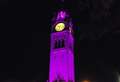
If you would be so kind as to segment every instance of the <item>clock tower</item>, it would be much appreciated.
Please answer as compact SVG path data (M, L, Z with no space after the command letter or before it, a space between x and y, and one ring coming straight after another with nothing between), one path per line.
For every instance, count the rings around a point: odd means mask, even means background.
M51 41L50 45L51 43L50 52L50 57L49 74L49 82L75 82L74 73L74 46L73 29L72 22L70 17L66 11L62 10L59 10L61 11L58 11L56 15L53 19L52 24L53 22L51 32Z

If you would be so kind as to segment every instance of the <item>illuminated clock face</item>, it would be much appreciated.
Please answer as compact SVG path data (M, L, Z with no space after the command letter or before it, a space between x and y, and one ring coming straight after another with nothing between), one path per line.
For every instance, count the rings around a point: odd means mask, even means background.
M55 27L56 32L57 31L61 31L65 28L65 24L63 23L58 23Z

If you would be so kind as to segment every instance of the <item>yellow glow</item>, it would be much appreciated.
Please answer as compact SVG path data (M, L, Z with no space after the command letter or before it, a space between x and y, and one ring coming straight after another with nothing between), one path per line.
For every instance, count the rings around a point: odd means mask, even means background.
M56 32L57 31L61 31L65 28L65 24L63 23L58 23L55 27Z
M81 82L91 82L88 80L84 80Z

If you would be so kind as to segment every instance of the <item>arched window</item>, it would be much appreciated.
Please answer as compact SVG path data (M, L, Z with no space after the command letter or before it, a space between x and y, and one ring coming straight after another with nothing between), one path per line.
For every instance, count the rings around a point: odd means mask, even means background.
M57 44L58 44L57 40L55 40L54 48L57 48Z
M56 40L54 46L54 48L63 48L65 45L64 39L60 40Z
M64 40L62 38L61 45L62 49L65 45L64 44Z
M58 48L62 47L61 46L61 42L62 41L58 40Z
M60 40L56 40L54 46L54 48L60 48L61 46L61 41Z

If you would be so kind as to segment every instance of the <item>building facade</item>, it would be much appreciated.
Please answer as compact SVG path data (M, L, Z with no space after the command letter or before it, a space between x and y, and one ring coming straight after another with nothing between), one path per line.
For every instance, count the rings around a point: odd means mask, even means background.
M74 73L74 42L73 31L73 27L71 19L67 12L63 10L59 10L53 19L52 23L51 36L51 40L50 45L51 43L50 52L50 59L49 74L49 78L48 82L75 82Z

